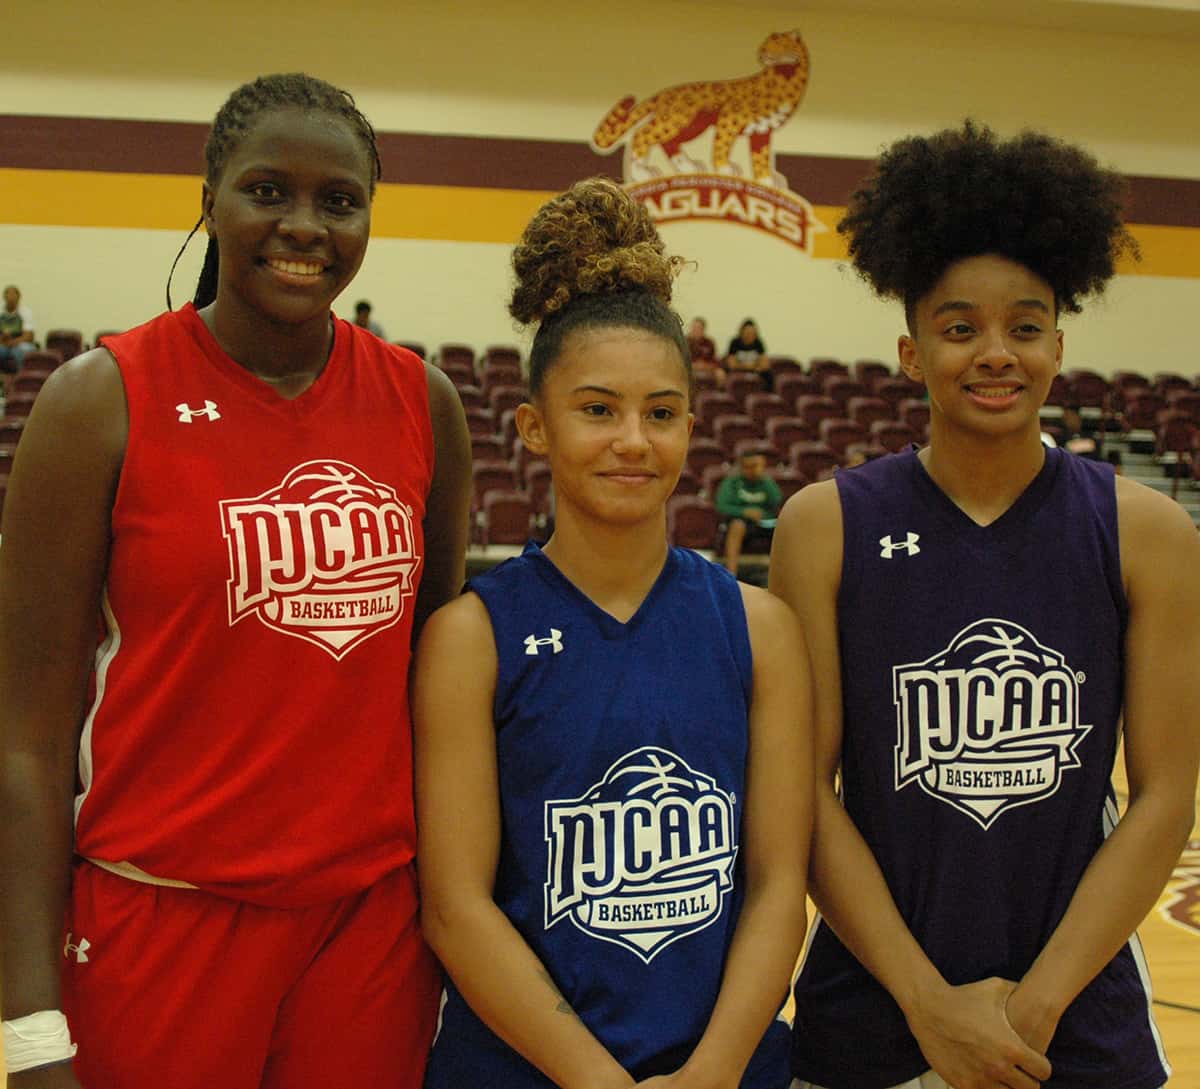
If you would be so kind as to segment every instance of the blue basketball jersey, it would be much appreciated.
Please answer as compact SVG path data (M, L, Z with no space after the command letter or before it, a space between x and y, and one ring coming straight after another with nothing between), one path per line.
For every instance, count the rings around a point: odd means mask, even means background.
M1123 694L1123 644L1128 612L1120 572L1115 489L1111 467L1051 448L1041 471L1008 511L989 526L978 526L938 489L912 449L836 475L844 523L844 558L838 608L843 688L842 790L846 808L880 866L902 916L931 961L953 985L996 976L1020 980L1066 911L1080 878L1117 818L1111 783ZM832 1089L884 1089L929 1069L896 1003L820 920L812 936L797 986L793 1065L799 1076ZM1048 1053L1055 1072L1044 1089L1159 1089L1169 1073L1150 1011L1149 977L1135 936L1064 1013Z
M633 618L622 624L581 593L532 543L522 554L470 582L490 615L499 660L494 712L503 832L494 896L586 1026L636 1079L678 1070L697 1044L712 1013L740 907L742 878L738 855L747 754L752 668L749 635L738 585L724 570L688 550L671 549L662 573ZM553 1083L488 1030L448 980L441 1024L430 1059L425 1089L546 1088ZM790 1082L788 1025L778 1020L768 1029L742 1083L745 1089L781 1089Z

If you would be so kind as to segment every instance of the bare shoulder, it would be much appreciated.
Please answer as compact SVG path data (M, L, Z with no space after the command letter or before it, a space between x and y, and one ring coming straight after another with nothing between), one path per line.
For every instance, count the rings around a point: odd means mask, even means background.
M836 483L833 478L808 485L797 492L786 501L781 511L779 525L786 521L790 527L821 528L832 523L840 529L841 509Z
M758 628L764 631L780 631L794 626L796 622L794 614L790 607L778 597L759 587L739 582L739 587L748 623L752 629Z
M791 594L800 583L834 588L840 580L843 556L843 526L841 505L835 481L831 479L806 486L786 501L778 520L772 545L770 590L796 604Z
M783 532L785 538L798 539L821 546L825 553L835 543L840 552L842 533L842 511L836 483L832 478L806 486L789 498L782 508L777 524L776 533Z
M493 631L489 614L480 597L472 592L466 592L437 609L430 617L426 623L421 642L423 647L430 644L451 645L459 649L458 657L465 658L479 650L484 644L494 652Z
M26 501L46 497L57 503L81 504L90 511L98 502L107 508L124 455L128 432L128 415L124 387L115 359L105 348L90 350L56 368L43 384L23 431L20 446L13 467L13 480L9 498L24 510ZM74 509L60 513L69 519L78 513Z
M431 423L437 455L437 470L442 479L457 480L461 488L462 481L469 473L470 446L465 414L460 396L449 378L442 370L424 361Z
M1123 476L1116 476L1115 481L1118 512L1122 530L1128 525L1129 529L1156 528L1162 529L1168 526L1188 528L1195 532L1196 528L1182 506L1168 496L1139 482Z
M1200 533L1183 507L1169 497L1135 481L1119 476L1116 480L1116 494L1123 577L1132 588L1139 577L1174 579L1181 569L1180 564L1195 564L1200 558Z
M116 361L108 350L101 347L84 352L58 367L49 375L40 392L34 409L45 413L49 408L77 419L84 419L105 414L118 404L124 415L124 387Z
M435 403L442 403L448 396L458 400L455 388L449 377L438 367L427 361L423 361L431 405Z
M768 657L773 660L787 659L804 650L804 641L800 624L793 610L783 599L761 588L741 583L740 587L753 651L756 658Z

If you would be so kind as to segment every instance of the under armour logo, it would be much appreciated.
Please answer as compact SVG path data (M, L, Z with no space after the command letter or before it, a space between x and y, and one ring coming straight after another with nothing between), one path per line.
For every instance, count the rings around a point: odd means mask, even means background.
M538 639L535 634L531 634L525 638L526 655L539 655L539 646L550 646L554 654L560 653L563 649L562 634L560 630L551 628L549 638Z
M190 424L195 417L203 416L212 421L220 419L221 415L215 402L211 400L206 400L203 407L198 409L192 409L185 403L181 403L175 406L178 416L179 422Z
M85 938L81 938L77 945L71 942L72 934L68 932L64 948L64 957L69 957L73 951L77 963L84 963L90 961L86 951L91 947L91 943Z
M893 542L891 536L880 538L879 543L881 547L880 557L888 559L893 558L896 551L902 550L909 556L916 555L921 551L918 542L920 538L916 532L909 531L906 536L906 540L902 542Z

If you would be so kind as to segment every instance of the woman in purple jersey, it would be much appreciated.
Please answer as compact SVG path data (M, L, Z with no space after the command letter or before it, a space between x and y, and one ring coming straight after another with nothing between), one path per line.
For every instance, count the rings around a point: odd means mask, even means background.
M1200 568L1198 535L1183 510L1159 493L1041 444L1038 412L1063 359L1057 317L1106 285L1121 253L1137 249L1121 222L1121 180L1078 149L1032 132L1007 141L968 121L961 129L900 141L885 152L841 224L855 266L879 295L903 303L908 331L898 339L901 367L929 391L930 444L807 488L786 505L775 534L770 584L799 614L811 649L817 691L817 811L810 880L822 918L797 989L797 1005L855 979L842 1010L874 990L862 1006L879 1014L841 1020L838 1033L807 1031L798 1015L793 1059L799 1086L871 1089L894 1085L975 1089L1093 1086L1156 1089L1168 1075L1141 992L1142 1057L1118 1070L1120 1055L1094 1059L1104 1038L1125 1031L1128 1017L1112 1008L1130 992L1105 980L1137 978L1130 936L1162 890L1192 825L1200 699L1193 672L1200 657L1200 585L1175 573ZM999 691L992 662L1019 655L1035 662L1019 680L1031 691L1052 666L1061 692L1080 692L1060 765L1051 740L1042 767L987 760L1013 748L910 775L908 744L936 716L943 727L956 712L949 704L902 704L901 687L969 676L967 701ZM1121 718L1130 791L1128 812L1114 828L1099 789L1089 788L1089 812L1071 807L1088 775L1108 777ZM1098 542L1090 580L1058 590L1043 575L1062 553L1086 554L1079 541ZM990 946L1006 969L963 976L958 959ZM849 1074L878 1037L881 1020L899 1027L867 1075ZM1076 521L1040 523L1037 556L1023 554L1041 508L1079 512ZM994 704L962 713L967 723L1013 728ZM1099 678L1061 668L1089 654L1109 664ZM809 1024L838 1020L838 1003L813 1000ZM1037 917L1038 926L1006 934L989 919ZM897 514L893 523L872 524L868 495ZM968 877L989 867L998 877L982 896ZM860 692L877 683L881 692L866 722ZM894 626L896 657L854 644L886 643ZM1017 627L1042 607L1042 636ZM1047 900L1029 905L1025 867ZM1063 862L1095 829L1094 842L1069 868ZM921 580L922 565L938 565L952 553L961 559ZM1089 648L1079 635L1103 630L1106 645ZM1094 716L1099 688L1111 693L1104 716ZM994 648L952 660L967 643ZM1074 660L1050 653L1070 638ZM1057 626L1042 599L1057 600ZM903 807L908 820L879 819Z
M510 309L518 320L539 323L530 359L530 402L519 408L518 425L528 450L550 460L558 502L555 532L542 551L533 546L433 616L420 643L414 686L423 926L453 983L425 1086L494 1085L599 1089L646 1083L690 1087L787 1084L786 1039L771 1034L771 1062L757 1062L791 972L803 929L803 879L808 843L808 687L802 640L789 609L694 554L668 547L665 509L685 460L691 427L689 355L680 320L668 305L678 260L667 257L647 213L614 183L594 178L549 201L530 224L513 256L518 282ZM607 782L608 746L663 746L679 735L692 722L706 744L743 752L746 788L737 790L735 887L744 889L740 915L711 975L713 922L639 955L542 917L546 868L541 801L548 778L583 761ZM680 634L656 636L681 611L721 622L703 603L726 598L752 673L752 691L698 708L688 705L696 672L723 668L699 656ZM631 1025L628 1012L673 969L664 999ZM563 590L537 605L514 633L503 629L547 583ZM509 736L534 720L537 754L507 749ZM487 607L494 578L517 574L495 617ZM645 864L639 889L667 874L655 860ZM636 835L639 861L655 854L646 827ZM696 1014L686 1032L672 1032L681 1010ZM574 879L590 863L568 850ZM612 646L641 647L617 661L607 656ZM609 860L621 853L611 844L594 849ZM628 707L631 692L649 706ZM647 645L625 642L655 632ZM530 765L548 753L549 769Z

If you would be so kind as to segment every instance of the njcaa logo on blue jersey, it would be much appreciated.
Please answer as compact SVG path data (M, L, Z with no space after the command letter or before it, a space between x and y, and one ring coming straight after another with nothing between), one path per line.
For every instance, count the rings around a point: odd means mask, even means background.
M548 877L545 888L545 924L547 929L566 918L588 935L626 947L647 963L671 942L709 926L718 918L730 889L737 850L734 799L709 776L690 768L682 758L662 748L647 746L630 752L611 765L601 780L577 798L545 803L545 835L548 845Z
M1058 791L1063 770L1081 766L1074 750L1092 727L1079 722L1079 686L1085 678L1068 667L1062 654L1039 643L1025 628L1001 618L977 621L956 634L947 648L923 662L893 668L893 690L898 729L895 757L896 790L917 781L925 792L968 814L985 829L1005 810L1036 802Z

